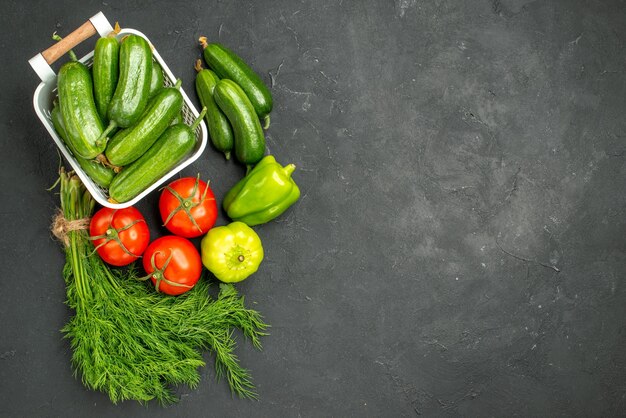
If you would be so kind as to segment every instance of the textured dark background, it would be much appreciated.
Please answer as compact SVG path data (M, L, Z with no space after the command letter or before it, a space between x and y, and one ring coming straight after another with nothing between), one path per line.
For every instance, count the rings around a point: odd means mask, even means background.
M6 2L0 15L3 93L0 102L0 154L2 159L0 319L0 416L12 416L321 416L618 416L626 409L626 287L626 165L626 5L624 1L402 0L368 1L177 1L77 2L60 0L53 2ZM154 403L146 408L130 401L114 407L103 394L87 391L71 373L69 345L58 332L71 314L64 303L63 254L47 229L59 198L46 190L55 181L58 159L55 147L32 109L32 95L39 81L26 60L49 45L52 31L65 35L101 9L111 21L145 32L193 98L194 60L201 55L196 40L202 34L233 48L271 85L275 103L266 143L281 163L295 162L303 198L280 219L257 228L267 253L259 273L238 287L273 326L261 353L242 341L237 354L252 372L261 398L256 402L232 399L225 382L215 382L212 365L204 369L199 389L179 388L181 404L164 410ZM210 149L185 174L210 178L218 199L243 175L243 169ZM140 205L158 233L154 193ZM94 38L78 50L83 53L93 48Z

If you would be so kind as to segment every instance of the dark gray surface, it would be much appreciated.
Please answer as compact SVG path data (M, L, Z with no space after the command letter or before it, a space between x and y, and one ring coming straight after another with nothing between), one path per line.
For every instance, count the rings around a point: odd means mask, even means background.
M381 1L153 2L107 2L10 2L3 7L1 131L2 181L2 254L0 290L0 416L12 416L376 416L618 416L626 409L625 292L626 122L626 6L624 1ZM26 60L50 44L49 36L54 29L64 35L101 9L111 21L146 32L193 99L193 61L201 55L195 39L203 34L236 50L269 84L272 71L275 108L267 140L270 151L283 163L295 162L303 198L277 221L257 228L267 251L260 272L239 288L273 326L261 353L242 343L237 351L244 365L252 370L261 401L233 400L224 382L215 383L212 365L202 370L202 383L196 391L181 387L182 402L168 409L129 402L114 407L103 394L86 391L71 372L69 346L58 331L72 314L64 305L63 254L47 230L58 196L45 190L54 182L58 159L54 145L32 110L32 96L38 81ZM209 177L219 200L244 171L210 148L185 174ZM139 206L158 232L154 194Z

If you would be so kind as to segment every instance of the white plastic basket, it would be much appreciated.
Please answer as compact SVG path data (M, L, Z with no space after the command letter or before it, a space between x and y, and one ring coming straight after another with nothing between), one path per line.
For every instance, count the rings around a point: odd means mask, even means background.
M199 158L207 144L207 130L204 120L200 123L196 131L196 144L192 153L169 172L133 199L123 203L109 203L107 190L94 183L81 168L70 151L56 132L50 118L53 102L57 95L57 84L56 75L50 65L74 47L97 33L102 37L111 33L114 29L101 11L68 36L45 51L31 58L29 62L42 81L35 91L33 101L35 110L39 118L64 156L96 201L103 206L116 209L132 206L176 174ZM176 79L162 58L147 37L137 30L127 28L121 30L117 36L119 40L127 34L133 34L141 36L149 42L153 49L154 59L161 65L164 75L164 81L167 86L175 84ZM181 87L180 91L184 100L182 113L185 124L191 124L197 117L199 113ZM91 68L94 53L93 50L79 60Z

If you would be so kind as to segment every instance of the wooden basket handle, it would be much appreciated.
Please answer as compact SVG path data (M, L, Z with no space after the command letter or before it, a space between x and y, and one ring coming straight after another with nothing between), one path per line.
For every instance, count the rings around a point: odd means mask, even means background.
M41 53L46 62L50 65L57 61L61 57L67 53L70 50L82 42L96 34L97 30L90 20L88 20L71 33Z
M62 56L74 47L97 33L101 36L106 36L112 32L113 28L102 12L99 12L66 37L43 52L37 54L28 61L41 80L45 83L55 81L56 75L52 69L51 64L58 60Z

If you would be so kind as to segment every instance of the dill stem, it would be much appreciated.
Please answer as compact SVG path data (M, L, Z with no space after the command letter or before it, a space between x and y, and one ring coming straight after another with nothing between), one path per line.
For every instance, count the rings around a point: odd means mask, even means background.
M72 263L72 270L76 288L78 295L77 301L81 301L85 298L85 294L83 290L82 280L80 276L82 276L81 267L80 263L78 260L77 255L79 254L75 238L72 232L70 238L70 248L69 252Z

